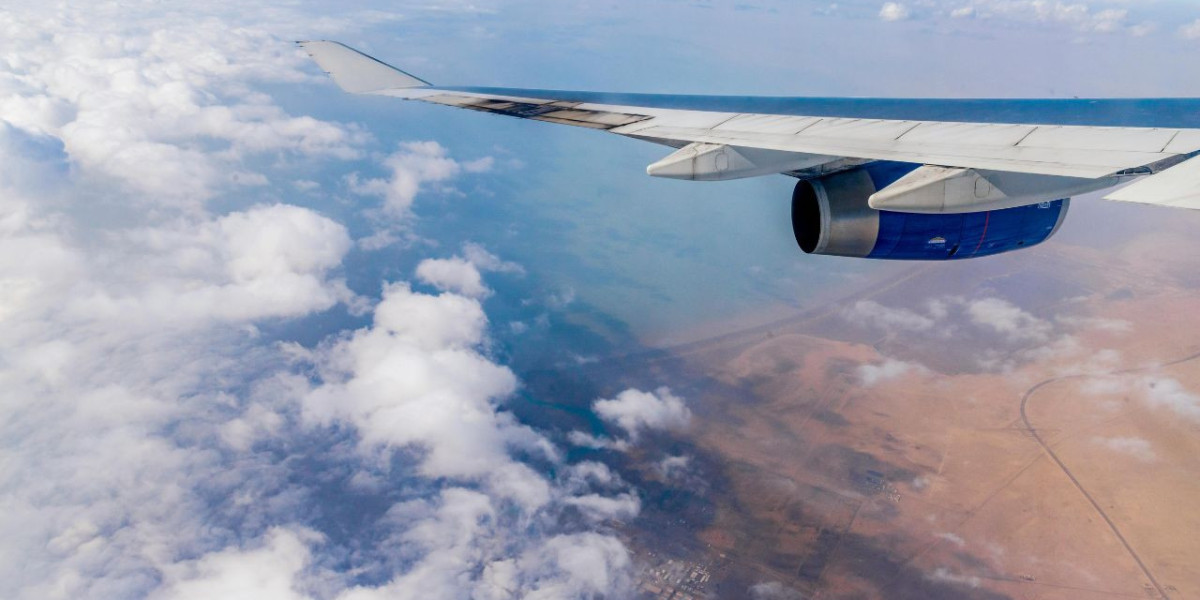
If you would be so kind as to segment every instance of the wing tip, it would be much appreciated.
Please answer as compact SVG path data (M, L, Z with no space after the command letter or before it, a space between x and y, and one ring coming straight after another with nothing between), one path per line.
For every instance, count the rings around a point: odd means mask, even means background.
M380 92L385 90L427 87L432 84L340 42L332 40L298 40L294 43L305 51L334 81L344 91L358 94Z

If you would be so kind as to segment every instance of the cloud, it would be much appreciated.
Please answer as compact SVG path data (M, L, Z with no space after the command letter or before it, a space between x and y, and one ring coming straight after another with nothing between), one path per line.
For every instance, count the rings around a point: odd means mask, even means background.
M368 212L376 229L373 233L358 240L358 247L368 251L379 250L403 241L416 239L410 230L414 216L413 206L419 194L431 189L445 193L454 191L447 183L463 173L484 173L490 170L494 161L490 156L472 161L460 162L450 157L447 149L436 141L401 141L398 150L382 160L383 167L391 173L388 177L363 179L357 171L344 177L346 184L352 193L363 196L374 196L382 199L382 205L377 209ZM446 273L447 277L469 276L459 265L458 273ZM504 271L509 262L490 270ZM469 243L464 249L468 252L467 261L472 260ZM444 266L439 269L445 273L450 266ZM429 267L436 270L440 267Z
M965 541L961 536L948 532L944 532L936 535L937 538L950 542L959 548L963 548L967 545Z
M967 313L975 324L989 328L1013 343L1040 343L1048 341L1053 331L1051 324L1036 317L1003 299L995 298L986 298L969 302L966 307Z
M956 573L945 567L938 567L931 572L926 574L926 578L932 581L942 582L954 584L972 588L979 588L982 582L980 577L964 575Z
M627 451L636 443L643 432L658 430L676 430L684 428L690 423L691 413L682 399L674 395L669 388L662 387L653 392L645 392L635 389L624 390L613 399L596 400L591 407L602 420L615 425L624 431L627 439L597 435L576 430L568 433L567 438L572 445L599 450ZM664 476L686 471L688 459L684 457L667 458L659 467Z
M476 299L448 293L437 296L418 294L405 284L386 287L372 325L314 354L322 379L302 399L304 420L312 426L326 427L343 421L361 434L360 453L371 458L378 448L416 449L416 467L423 477L483 485L481 491L465 487L443 489L440 501L396 506L391 519L402 532L396 543L422 549L420 560L383 587L353 589L345 598L442 597L469 588L484 596L496 593L497 577L529 597L562 593L592 594L627 586L629 560L622 544L611 537L589 534L523 540L519 524L558 507L575 509L591 522L633 518L641 508L637 496L620 490L623 484L600 464L569 468L567 481L552 483L512 455L531 453L555 464L562 458L544 437L498 409L500 402L515 391L517 382L511 371L491 362L478 351L485 341L486 317ZM476 564L483 568L478 579L466 579L454 564ZM499 515L506 505L517 512L509 530ZM594 493L586 482L591 481L608 491ZM506 547L525 548L517 559Z
M329 279L330 272L340 265L351 244L345 227L308 209L280 204L251 208L214 219L182 224L144 228L126 232L119 237L123 277L97 290L83 289L67 306L69 313L77 318L152 321L178 326L210 320L241 321L272 317L293 317L327 309L340 301L353 302L353 296L341 279Z
M1186 389L1179 381L1172 378L1157 376L1141 379L1140 385L1143 395L1152 406L1169 409L1184 418L1195 421L1200 421L1200 396Z
M326 18L317 6L260 7L221 1L197 5L135 1L118 5L21 3L0 16L0 317L6 332L0 342L0 435L6 449L0 520L0 596L7 598L252 598L629 596L630 554L618 538L594 531L596 521L631 518L640 509L635 491L617 478L544 476L574 471L554 445L503 408L519 384L513 372L488 356L488 319L477 299L457 293L421 294L406 281L390 281L376 301L361 297L345 285L344 263L355 250L336 210L295 206L289 198L319 202L345 171L362 170L375 142L358 127L294 114L273 99L315 79L316 69L274 31L334 31L384 18L356 13ZM412 194L491 167L489 159L447 165L440 145L401 144L379 189L390 217L414 218ZM521 272L477 246L465 245L461 257L480 272ZM371 323L349 331L347 313L371 315Z
M482 271L522 275L526 272L522 266L514 262L504 261L486 250L482 245L468 242L463 247L463 257Z
M426 259L419 264L416 270L418 280L444 291L448 291L469 297L482 299L491 295L493 291L483 284L481 271L524 274L523 268L514 263L503 261L477 244L468 244L464 247L463 256L457 256L447 259Z
M691 457L684 455L665 457L654 465L656 470L664 478L670 479L686 475L691 461Z
M1179 31L1180 35L1188 39L1200 39L1200 18L1194 21L1181 27Z
M911 16L911 12L905 5L894 2L888 2L882 5L879 16L882 20L891 22L905 20Z
M1154 25L1147 23L1132 26L1128 25L1129 10L1125 8L1104 8L1096 11L1086 3L1055 0L974 0L964 5L954 1L958 6L948 9L951 18L963 18L970 17L986 20L990 19L1053 25L1065 25L1080 32L1105 34L1125 31L1136 36L1146 35Z
M576 298L576 291L570 286L549 294L544 300L546 307L556 310L563 310L575 302Z
M922 315L911 310L886 307L876 302L868 300L858 301L842 313L843 318L852 323L864 327L876 328L891 331L925 332L934 329L936 322L933 317Z
M253 91L245 83L292 83L306 80L303 58L277 49L280 41L257 27L230 27L215 18L184 14L171 18L163 14L170 9L146 5L137 19L120 18L101 8L70 6L52 20L41 20L40 10L31 10L5 27L4 47L20 50L20 60L7 62L0 89L0 114L15 126L59 137L72 161L95 177L114 182L137 195L132 200L149 203L201 203L221 191L266 182L261 174L245 166L246 159L270 153L297 153L312 157L355 158L366 135L356 128L286 113L267 96ZM190 26L163 30L185 20ZM53 27L53 36L44 35L46 27Z
M600 418L616 425L625 431L632 441L636 441L642 431L680 429L687 426L691 418L691 413L682 399L674 395L669 388L661 387L652 393L633 389L624 390L613 399L602 399L593 403L593 409Z
M482 275L477 267L468 260L458 257L448 259L426 259L419 264L415 273L418 279L441 290L453 292L462 295L475 298L485 298L493 293L482 281Z
M867 387L872 387L878 384L899 378L910 373L925 373L929 370L918 364L885 358L882 363L862 365L858 367L857 373L862 384Z
M763 582L752 585L749 589L749 597L753 600L801 600L805 597L800 592L777 581Z
M890 334L920 334L941 338L949 337L955 330L957 323L952 319L964 315L973 327L1002 336L1005 343L1025 345L1049 342L1055 328L1053 323L1040 319L1008 301L998 297L968 298L953 296L931 300L925 303L923 313L911 309L890 307L868 300L862 300L841 311L842 318L855 325L880 330ZM1098 319L1068 319L1061 320L1063 324L1079 326L1083 325L1113 331L1121 331L1125 326L1123 322Z
M630 493L625 493L614 497L590 494L568 498L565 503L578 509L591 521L618 520L628 520L636 516L640 510L640 501L637 496Z
M1092 377L1088 378L1082 387L1083 392L1090 395L1112 395L1129 392L1129 387L1128 382L1121 377L1117 376L1107 376L1103 377Z
M5 391L0 400L11 412L0 418L0 436L8 448L4 514L0 595L11 598L66 596L79 598L144 596L157 585L159 573L173 573L174 560L218 550L231 539L225 521L211 518L204 494L220 493L221 478L242 480L248 474L221 459L221 429L240 401L227 390L252 382L273 367L270 350L254 343L253 321L310 315L345 299L345 286L332 276L349 246L344 227L308 209L284 205L252 206L223 215L152 213L135 226L94 220L91 204L100 187L76 184L75 175L86 176L86 166L64 173L65 146L47 142L54 136L10 127L0 130L1 248L30 252L0 259L1 318L8 333L0 344ZM250 547L261 529L244 531ZM196 577L163 578L165 586ZM268 430L271 419L251 419ZM243 516L254 520L256 511L248 507Z
M1128 321L1119 319L1097 318L1089 318L1065 316L1061 316L1054 319L1057 323L1077 328L1087 328L1115 334L1121 334L1131 332L1133 328L1133 324Z
M1125 437L1103 438L1098 437L1093 439L1094 443L1101 445L1113 451L1131 456L1143 462L1154 462L1157 458L1150 442L1144 439L1135 437Z
M1099 33L1113 33L1123 28L1128 15L1128 10L1124 9L1105 9L1095 14L1081 24L1081 27L1086 30Z
M631 593L631 560L624 545L613 537L589 532L555 535L512 556L496 556L496 545L506 541L496 536L499 516L486 495L462 489L445 491L437 506L410 506L395 517L417 523L399 541L403 548L420 547L422 557L404 573L382 586L361 586L350 589L338 596L338 600L381 600L456 597L491 598L512 598L620 597Z
M163 585L151 596L151 600L206 600L216 598L231 600L305 600L312 597L295 589L294 582L311 560L310 543L320 537L310 531L276 528L264 534L261 548L247 549L229 548L207 554L195 560L174 564L165 569Z
M838 313L842 319L856 326L881 332L889 337L888 341L900 341L907 345L936 345L941 353L950 339L960 348L955 357L969 360L980 370L1004 372L1031 361L1051 362L1062 373L1095 372L1111 370L1120 363L1121 355L1113 349L1086 348L1075 332L1080 329L1090 329L1116 335L1126 334L1132 326L1123 320L1065 314L1042 318L1003 298L992 296L974 297L947 296L927 300L917 308L890 307L868 300L858 301ZM906 373L903 362L886 362L862 366L859 371L860 379L867 385Z
M597 450L612 450L623 452L627 450L631 447L631 443L627 440L619 439L613 439L602 436L595 435L576 430L568 432L568 440L572 445Z
M1163 375L1134 376L1130 375L1107 375L1089 379L1082 389L1086 394L1098 396L1131 396L1139 398L1151 407L1170 410L1179 417L1194 421L1200 421L1200 396L1188 389L1177 379ZM1137 438L1116 438L1106 439L1096 438L1097 443L1103 442L1114 450L1123 449L1133 451L1139 443Z
M416 293L403 283L386 287L372 326L317 353L322 382L306 394L303 403L305 420L320 426L343 420L355 426L366 445L419 446L425 453L420 472L431 477L476 477L497 473L514 466L508 457L508 447L536 444L537 436L510 417L495 410L495 403L513 393L518 385L512 371L491 362L478 351L484 340L487 319L477 300L451 294L432 296Z
M443 183L463 173L482 173L490 170L493 162L489 156L472 162L461 163L449 157L446 149L435 141L401 142L398 150L383 160L383 165L390 173L387 179L377 178L363 180L355 173L348 177L349 187L354 193L378 197L383 200L382 212L390 218L403 221L411 218L414 200L420 191L431 184Z
M519 559L518 564L525 577L524 585L515 589L524 590L522 597L534 600L549 600L567 598L621 597L632 593L632 561L625 547L615 538L595 533L582 533L553 537L547 543L527 552ZM500 588L504 591L514 588Z
M1150 35L1158 30L1158 25L1152 22L1144 22L1130 27L1130 34L1136 37L1144 37Z

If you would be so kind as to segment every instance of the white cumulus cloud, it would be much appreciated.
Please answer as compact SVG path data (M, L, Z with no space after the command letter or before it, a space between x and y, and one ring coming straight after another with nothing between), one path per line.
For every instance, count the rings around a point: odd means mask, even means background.
M998 298L985 298L972 301L966 307L967 313L976 324L986 327L1014 342L1023 343L1036 343L1048 341L1053 331L1052 325L1005 300Z
M888 331L926 332L934 329L937 323L936 314L930 315L923 315L909 309L887 307L871 300L862 300L843 310L842 315L846 320L859 326L876 328Z
M867 387L872 387L881 383L896 379L911 373L927 373L927 369L919 364L901 361L895 359L887 358L879 363L858 366L857 373L862 384Z
M477 267L469 261L460 257L455 257L447 259L426 259L419 264L415 274L420 281L442 290L448 291L475 298L483 298L489 296L492 292L483 282L482 275Z
M494 408L496 403L515 391L518 382L510 370L493 363L476 350L483 343L487 319L478 301L457 295L430 296L416 293L403 283L389 286L375 312L374 325L320 352L323 382L308 393L304 401L305 418L318 425L343 420L353 424L362 433L364 443L399 446L418 445L427 452L422 462L422 472L433 477L473 477L498 472L510 465L507 447L530 442L534 434Z
M1143 379L1141 383L1142 392L1147 401L1153 406L1169 409L1180 416L1193 421L1200 421L1200 394L1194 393L1186 388L1178 380L1168 377L1154 376Z
M911 16L911 12L904 4L893 2L886 2L882 7L879 13L879 17L885 21L898 21L907 19Z
M206 600L216 598L231 600L308 600L311 596L295 587L296 578L312 559L308 543L319 537L311 531L298 531L276 528L264 535L262 547L249 549L227 548L207 554L195 560L174 564L165 569L165 580L161 588L151 596L152 600Z
M419 280L444 291L448 291L474 298L485 298L493 293L483 282L482 272L524 273L523 268L514 263L503 261L478 244L468 244L464 247L463 256L456 256L446 259L426 259L419 264L415 274Z
M124 233L120 238L120 276L101 289L83 290L67 306L71 315L83 318L154 320L174 326L213 319L233 321L272 317L294 317L329 308L339 301L353 299L343 282L327 277L350 249L350 238L343 226L306 208L280 204L254 207L213 219L139 229Z
M428 186L443 183L464 172L481 173L490 170L493 162L490 156L464 163L449 157L446 148L434 141L402 142L399 148L382 162L390 173L387 178L362 179L356 174L352 174L348 179L351 190L358 194L377 196L383 200L382 211L392 218L402 220L410 218L413 204L418 193Z
M202 203L220 190L266 183L264 176L244 164L248 157L285 152L317 157L354 158L367 135L355 128L286 113L267 96L251 90L245 82L292 83L305 80L303 59L292 52L279 52L281 41L262 27L231 27L214 17L183 13L170 14L171 9L140 3L124 12L114 7L67 5L60 14L42 16L43 9L18 10L0 21L0 51L20 59L5 61L0 81L0 115L13 125L59 137L72 161L97 178L114 181L139 195L127 199L150 203Z
M646 392L634 389L625 390L612 399L602 399L593 403L593 409L599 417L620 427L632 440L636 440L641 432L649 430L668 430L684 428L690 423L691 413L682 399L672 393L669 388L662 387L652 392Z

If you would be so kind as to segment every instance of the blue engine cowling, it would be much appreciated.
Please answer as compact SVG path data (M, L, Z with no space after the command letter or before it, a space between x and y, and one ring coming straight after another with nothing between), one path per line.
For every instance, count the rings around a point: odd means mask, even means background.
M919 214L875 210L868 206L868 197L920 166L906 163L878 162L820 178L800 181L794 191L792 201L792 223L797 242L805 253L867 258L901 260L949 260L982 257L1033 246L1047 240L1057 232L1069 208L1068 199L1006 209L962 214Z

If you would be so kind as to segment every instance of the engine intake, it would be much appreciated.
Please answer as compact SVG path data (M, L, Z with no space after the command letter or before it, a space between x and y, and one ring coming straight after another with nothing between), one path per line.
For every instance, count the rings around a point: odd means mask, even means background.
M798 182L792 196L792 224L797 243L805 253L812 254L899 260L946 260L982 257L1034 246L1048 239L1057 232L1069 208L1069 200L1065 199L997 210L951 214L920 214L871 209L868 203L868 197L919 166L900 163L873 163L868 165L822 177Z

